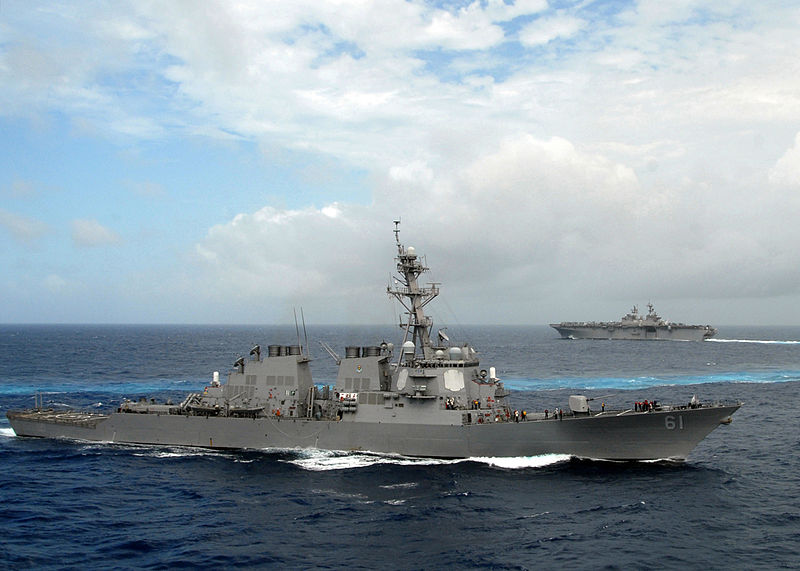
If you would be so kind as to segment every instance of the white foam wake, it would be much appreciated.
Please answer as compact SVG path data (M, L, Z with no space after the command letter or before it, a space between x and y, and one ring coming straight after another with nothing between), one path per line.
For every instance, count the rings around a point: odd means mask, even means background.
M16 437L16 433L14 432L13 428L7 427L9 428L0 428L0 436L3 437Z
M380 464L390 464L404 466L448 465L471 461L505 469L539 468L567 461L571 457L567 455L553 454L525 457L477 457L461 459L444 459L407 457L398 455L331 451L319 450L297 450L298 458L282 460L307 470L316 471L353 469L364 468Z
M544 454L546 455L522 457L489 457L471 458L468 460L488 464L492 466L508 469L540 468L568 461L571 456L562 454Z
M215 456L219 453L215 451L206 449L189 447L181 447L171 448L156 447L150 448L133 454L136 456L140 456L166 459L173 458L186 458L204 456Z
M297 458L282 460L307 470L318 471L351 469L364 468L380 464L411 465L432 465L454 463L461 460L446 460L422 458L413 458L396 455L320 450L297 450Z
M800 341L796 340L765 340L743 339L709 339L705 342L726 343L741 343L764 344L776 344L795 345L800 344Z

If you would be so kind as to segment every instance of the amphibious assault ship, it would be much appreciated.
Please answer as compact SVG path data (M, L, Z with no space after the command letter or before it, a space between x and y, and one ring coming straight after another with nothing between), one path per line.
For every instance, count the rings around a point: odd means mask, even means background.
M423 310L439 293L438 284L421 285L418 278L428 270L414 248L402 245L399 236L399 222L395 222L397 285L387 287L387 293L401 302L406 312L401 317L402 341L398 348L387 342L346 348L342 359L327 345L326 350L338 361L338 375L333 385L316 385L312 379L309 356L304 345L269 345L265 354L255 345L247 358L236 359L223 384L216 372L202 391L189 394L179 404L126 401L109 413L52 410L39 406L29 410L8 412L8 418L17 436L61 438L120 443L234 449L279 449L310 448L444 458L494 457L522 457L555 453L595 459L624 460L685 459L692 449L717 426L727 423L742 403L689 404L677 406L651 404L622 410L591 409L586 395L569 396L568 409L552 412L521 412L512 408L509 392L492 367L482 368L477 352L469 343L453 344L442 330L433 335L433 321Z
M549 325L558 331L562 338L569 339L602 339L625 340L664 340L701 341L710 338L717 334L717 329L709 325L688 325L665 320L656 313L652 303L648 303L648 313L644 317L639 314L637 306L634 305L631 311L616 322L563 322Z

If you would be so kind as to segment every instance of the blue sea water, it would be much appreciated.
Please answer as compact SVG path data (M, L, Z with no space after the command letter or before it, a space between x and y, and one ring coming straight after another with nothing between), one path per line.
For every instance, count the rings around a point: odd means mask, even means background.
M716 341L696 342L563 341L548 327L501 327L448 329L451 339L469 339L480 350L483 367L493 366L513 391L513 406L533 410L562 406L577 391L619 406L645 399L683 403L696 394L703 400L742 400L744 404L731 425L718 428L681 464L592 462L560 456L452 461L324 452L276 451L225 452L164 447L109 445L15 437L5 418L6 410L33 406L35 392L42 392L47 405L99 409L115 407L124 397L174 398L203 387L216 369L224 373L255 344L296 343L295 327L4 325L0 335L0 567L12 569L331 568L449 569L476 568L523 569L565 565L580 569L776 569L800 568L800 423L796 409L800 394L800 328L722 328ZM335 379L335 363L318 345L323 340L342 353L345 345L398 341L395 329L374 327L318 327L307 330L316 382L323 384Z

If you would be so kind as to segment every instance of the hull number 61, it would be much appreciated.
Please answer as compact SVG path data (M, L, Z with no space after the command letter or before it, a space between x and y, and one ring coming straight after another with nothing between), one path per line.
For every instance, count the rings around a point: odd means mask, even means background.
M677 416L669 415L665 417L665 426L667 430L673 430L677 428L681 430L684 428L683 421L683 417L680 415Z

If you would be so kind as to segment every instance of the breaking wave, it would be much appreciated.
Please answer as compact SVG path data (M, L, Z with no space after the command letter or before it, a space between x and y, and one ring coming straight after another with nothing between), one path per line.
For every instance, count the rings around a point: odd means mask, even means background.
M315 450L302 450L296 452L297 457L281 460L310 471L346 470L364 468L382 464L388 464L400 466L425 466L448 465L470 462L474 462L505 469L519 469L540 468L568 461L570 456L566 455L554 454L526 457L477 457L461 459L442 459L409 457L397 455L354 452Z
M542 468L569 461L571 457L569 455L557 454L544 454L546 455L522 457L480 457L470 458L464 461L470 461L482 463L495 467L507 469L517 469Z

